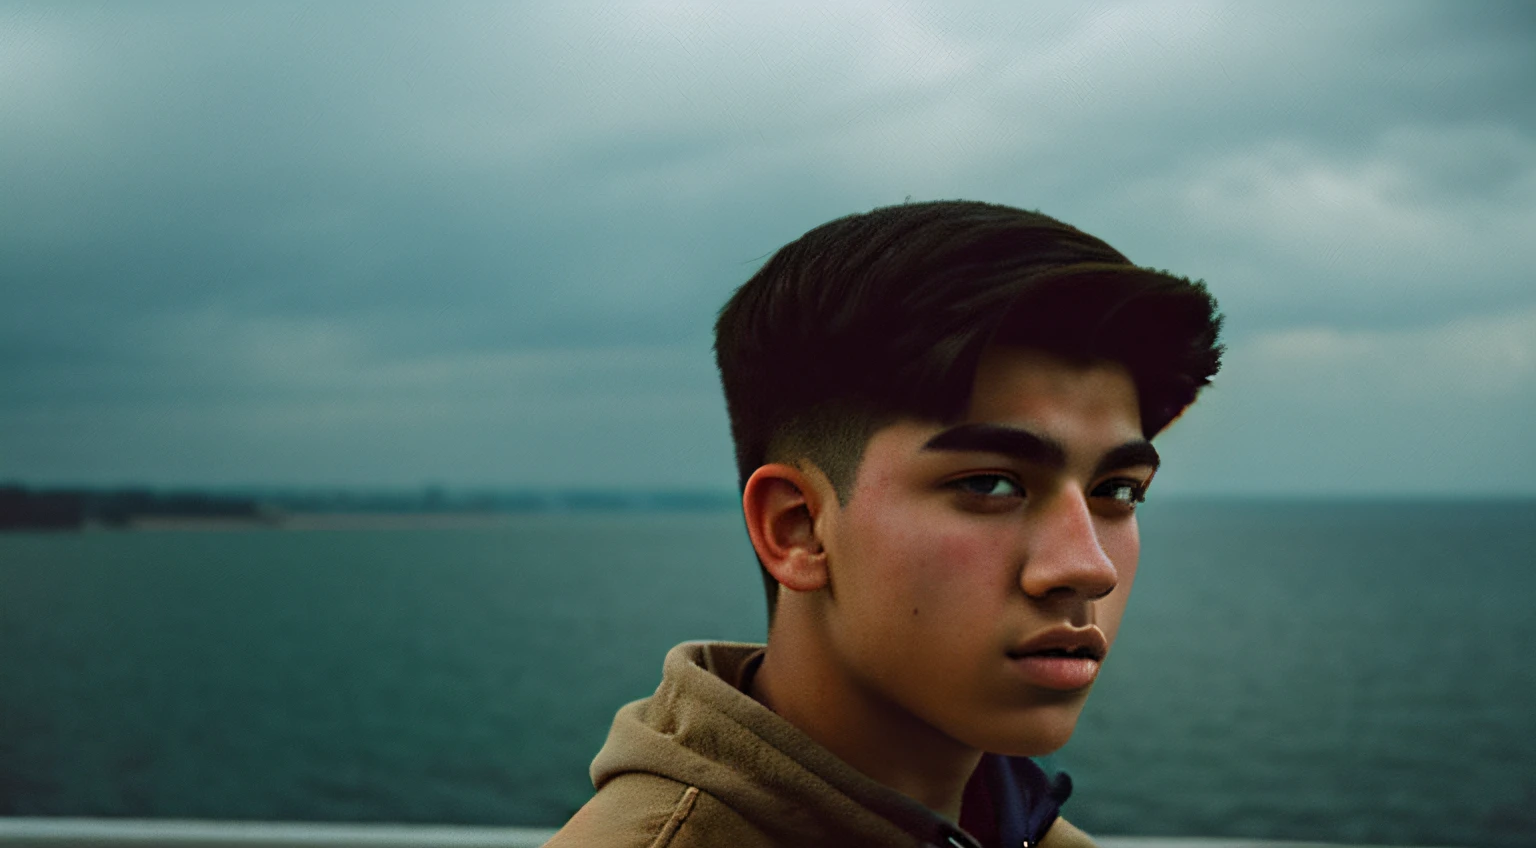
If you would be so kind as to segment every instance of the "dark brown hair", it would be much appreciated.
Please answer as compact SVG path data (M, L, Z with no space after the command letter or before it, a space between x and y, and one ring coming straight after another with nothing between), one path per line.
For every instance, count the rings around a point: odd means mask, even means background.
M731 422L740 484L765 462L808 459L829 476L841 499L847 499L866 442L877 429L903 416L948 423L965 414L980 353L992 343L1031 347L1079 362L1110 361L1125 365L1136 382L1143 432L1150 439L1180 414L1219 369L1221 315L1203 283L1136 265L1102 241L1048 216L1015 208L969 201L946 201L886 207L823 224L782 248L728 300L715 325L715 350ZM772 614L776 582L763 571Z

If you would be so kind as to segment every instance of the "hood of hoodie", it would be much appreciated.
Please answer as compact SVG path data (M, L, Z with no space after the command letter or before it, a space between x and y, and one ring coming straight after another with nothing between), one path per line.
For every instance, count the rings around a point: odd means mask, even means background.
M662 682L652 697L626 705L617 713L606 742L591 766L591 777L596 788L631 771L655 774L689 785L715 797L784 844L917 845L974 848L978 843L952 823L912 799L860 773L740 689L743 677L755 668L763 649L762 645L696 642L679 645L666 655Z

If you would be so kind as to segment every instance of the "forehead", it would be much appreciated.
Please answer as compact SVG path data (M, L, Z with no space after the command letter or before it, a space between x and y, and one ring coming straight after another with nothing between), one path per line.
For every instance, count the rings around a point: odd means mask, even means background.
M1119 438L1139 438L1141 431L1136 386L1127 368L1114 362L1079 363L1030 348L995 346L984 351L976 370L966 417L968 421L1018 424L1050 430L1066 427L1073 430L1091 429Z
M967 411L960 422L941 423L904 418L877 431L868 442L860 468L860 482L885 483L904 473L901 469L915 472L933 462L944 463L947 452L924 449L928 441L960 424L989 424L1023 431L1059 446L1066 462L1080 470L1093 467L1114 449L1143 442L1135 384L1127 369L1115 363L1080 363L1027 348L998 347L986 350L980 361Z

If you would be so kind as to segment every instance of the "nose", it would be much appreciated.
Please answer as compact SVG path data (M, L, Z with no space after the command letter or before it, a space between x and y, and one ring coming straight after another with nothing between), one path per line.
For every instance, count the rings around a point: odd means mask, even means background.
M1106 596L1116 587L1119 575L1100 542L1094 518L1085 495L1077 490L1064 490L1050 497L1035 516L1034 532L1027 534L1028 545L1020 582L1026 594L1037 599L1077 597L1091 601Z

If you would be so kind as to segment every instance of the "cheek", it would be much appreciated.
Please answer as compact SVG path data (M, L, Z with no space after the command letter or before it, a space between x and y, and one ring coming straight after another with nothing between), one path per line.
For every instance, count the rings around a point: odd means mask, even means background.
M1016 547L1015 534L992 527L993 532L981 532L974 526L956 528L953 532L937 537L934 558L941 565L936 576L942 585L995 588L1008 585L1014 578L1010 571L1011 553Z
M1104 551L1114 565L1117 573L1116 588L1110 596L1101 601L1096 615L1097 623L1112 643L1116 636L1136 576L1139 560L1139 537L1133 525L1129 533L1113 535L1103 540Z
M955 615L987 613L1007 599L1009 585L1017 577L1008 570L1014 541L1001 527L989 529L951 516L908 514L893 522L886 537L884 563L889 569L885 576L893 590L903 595L908 616L916 607L919 617L929 617L923 624L933 624Z
M907 609L918 607L921 613L932 613L931 624L963 618L992 620L1006 603L1018 578L1017 570L1011 567L1016 535L1004 527L978 527L972 522L954 521L946 525L938 521L924 530L909 524L904 533L908 542L905 548L907 574L902 576L912 600Z
M1139 538L1135 532L1131 532L1124 538L1112 539L1105 547L1105 552L1115 567L1118 577L1118 584L1129 588L1135 577L1139 561Z

